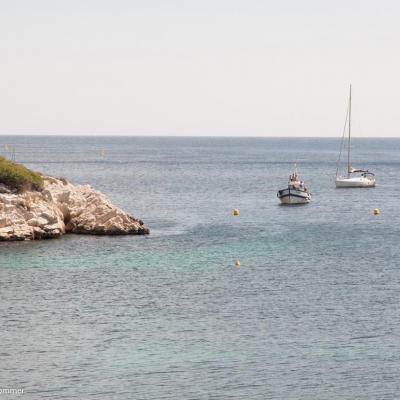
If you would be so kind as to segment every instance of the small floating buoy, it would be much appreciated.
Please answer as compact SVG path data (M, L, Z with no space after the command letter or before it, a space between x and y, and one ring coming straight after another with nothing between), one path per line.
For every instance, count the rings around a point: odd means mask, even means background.
M378 208L374 208L373 213L375 215L379 215L380 213L380 212Z
M234 208L232 212L233 215L235 216L239 216L240 214L240 212L238 208Z
M239 268L241 264L239 260L236 260L235 262L235 266Z

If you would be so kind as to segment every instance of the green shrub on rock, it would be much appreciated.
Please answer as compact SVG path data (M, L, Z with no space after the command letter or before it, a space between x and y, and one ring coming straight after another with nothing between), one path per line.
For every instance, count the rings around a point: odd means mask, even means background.
M2 184L13 190L16 190L20 192L26 190L41 190L43 187L43 179L41 175L37 173L30 170L24 166L20 164L11 161L3 157L0 157L0 184Z

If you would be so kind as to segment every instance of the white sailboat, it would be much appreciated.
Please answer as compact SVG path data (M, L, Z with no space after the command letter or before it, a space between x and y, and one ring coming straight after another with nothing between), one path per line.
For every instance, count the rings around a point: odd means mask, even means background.
M349 103L342 139L339 157L337 164L335 183L337 188L360 188L371 187L375 186L376 182L375 175L367 170L355 168L351 167L351 158L350 160L351 149L350 145L351 141L351 110L352 92L352 88L350 84ZM347 175L343 176L339 175L339 168L343 146L345 133L348 124L348 141L347 148L348 152L347 157Z

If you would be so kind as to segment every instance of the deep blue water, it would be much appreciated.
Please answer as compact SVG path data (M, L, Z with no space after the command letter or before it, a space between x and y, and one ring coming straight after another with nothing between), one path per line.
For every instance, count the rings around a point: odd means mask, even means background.
M148 237L97 237L73 235L50 241L0 244L0 388L23 388L25 399L358 399L398 399L400 391L400 221L398 201L400 182L400 139L360 139L354 141L354 165L375 170L379 184L373 189L335 189L333 181L340 140L324 139L51 137L0 137L0 154L7 153L3 144L14 145L17 160L34 169L56 176L65 176L74 183L88 183L107 194L113 202L143 220L152 231ZM313 194L313 203L298 207L279 207L275 192L286 185L295 162ZM239 218L230 213L234 207L241 209ZM382 213L377 217L371 213L376 206ZM235 260L241 260L240 268L234 267Z

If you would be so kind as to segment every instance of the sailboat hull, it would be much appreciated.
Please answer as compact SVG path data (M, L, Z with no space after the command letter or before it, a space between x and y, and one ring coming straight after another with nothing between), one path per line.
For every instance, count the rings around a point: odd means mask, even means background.
M337 177L335 181L336 187L337 188L361 188L374 187L376 183L375 178L369 177L364 177L360 176L362 177Z

